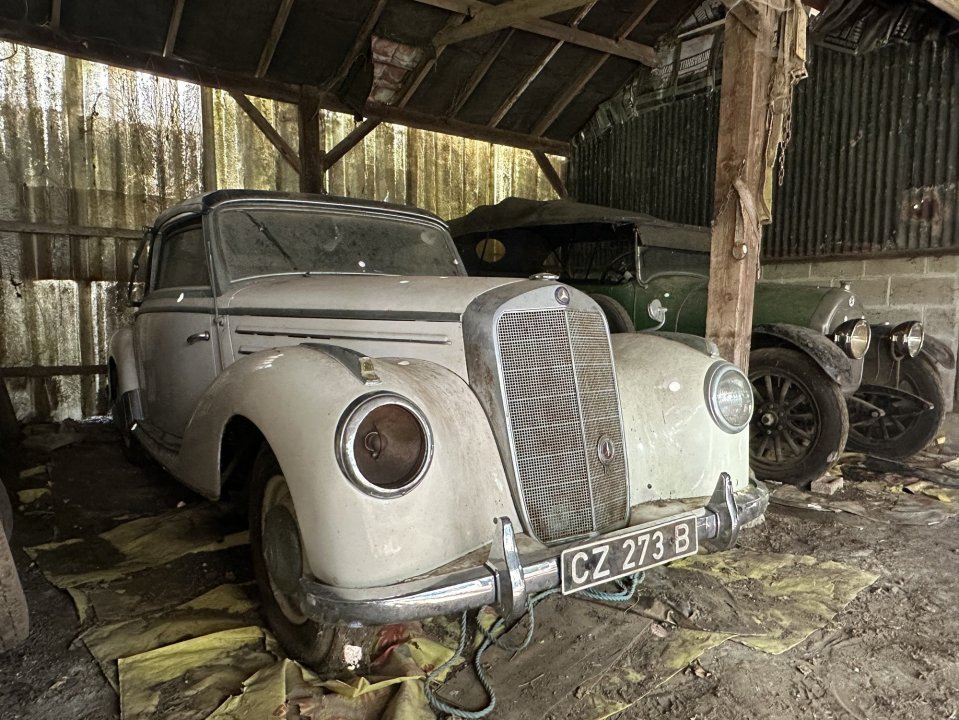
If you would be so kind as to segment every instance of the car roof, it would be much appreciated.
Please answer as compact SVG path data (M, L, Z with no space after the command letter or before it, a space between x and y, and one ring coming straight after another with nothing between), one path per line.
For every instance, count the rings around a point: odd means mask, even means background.
M517 228L529 228L598 223L613 225L631 225L637 228L643 245L695 251L708 252L710 247L710 232L709 228L670 222L642 213L577 202L565 199L542 201L510 197L494 205L479 206L470 213L449 221L450 233L456 238L480 234L487 235Z
M325 205L344 206L390 212L410 216L416 216L434 223L445 225L441 218L427 211L415 207L383 202L330 195L242 189L220 189L188 198L161 212L154 221L153 229L159 228L172 219L190 214L201 215L221 203L234 200L267 201L286 200L291 201L310 202Z

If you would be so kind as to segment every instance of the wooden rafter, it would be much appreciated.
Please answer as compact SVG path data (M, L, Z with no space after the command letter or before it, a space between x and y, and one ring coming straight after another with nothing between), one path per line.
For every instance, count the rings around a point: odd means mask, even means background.
M294 0L281 0L271 31L263 48L254 77L261 78L266 75L281 37L286 26L288 19Z
M522 95L541 73L564 44L563 40L557 40L534 67L523 77L510 94L492 116L488 123L492 128L497 126ZM569 26L574 28L578 26L598 0L594 0L587 5L569 22Z
M328 170L340 160L352 149L357 145L380 124L380 120L368 119L358 125L336 145L327 152L325 156L325 168Z
M166 37L162 54L164 58L170 57L173 53L182 17L185 4L185 0L175 0L175 2L168 27Z
M449 117L455 117L460 111L488 72L490 68L512 37L515 31L511 28L502 34L499 40L484 55L481 61L474 70L466 84L456 95L448 111Z
M650 46L626 40L619 40L572 28L562 24L539 19L514 22L511 27L575 45L621 57L652 67L656 64L656 50ZM488 7L497 7L475 0L414 0L420 3L465 15L472 15L478 10Z
M353 44L334 76L330 86L338 84L345 76L356 60L369 46L373 31L387 3L387 0L375 0L374 4L357 34Z
M399 108L405 107L412 98L422 83L435 66L436 62L445 50L445 45L435 45L434 39L434 52L424 58L415 71L410 74L409 80L395 104ZM439 32L459 26L466 18L462 16L454 15L448 19L443 28Z
M54 30L58 30L60 26L61 16L61 0L51 0L51 4L49 26Z
M565 184L546 154L540 151L531 151L545 177L561 199L569 198L569 194Z
M441 31L434 40L439 44L452 44L514 26L518 23L542 18L587 4L584 0L509 0L498 5L486 5L477 12L470 21L459 27Z
M542 136L580 93L611 56L610 54L604 53L585 66L575 80L558 96L533 129L533 135ZM647 0L644 4L618 28L614 36L617 43L625 40L650 12L659 0Z
M256 107L244 94L230 91L230 94L239 106L269 141L280 153L284 159L297 173L301 173L301 165L299 156Z

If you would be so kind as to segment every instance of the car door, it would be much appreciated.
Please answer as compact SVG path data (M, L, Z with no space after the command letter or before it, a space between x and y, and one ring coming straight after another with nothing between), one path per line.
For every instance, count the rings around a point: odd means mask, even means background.
M143 428L155 440L172 449L176 448L200 397L216 376L218 369L217 336L215 330L215 306L207 247L200 221L194 221L162 229L153 242L148 292L134 320L134 340L141 382L144 417Z

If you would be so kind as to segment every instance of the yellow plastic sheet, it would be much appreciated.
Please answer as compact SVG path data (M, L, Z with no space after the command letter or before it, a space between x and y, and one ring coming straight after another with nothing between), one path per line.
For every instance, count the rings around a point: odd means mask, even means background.
M827 623L862 590L875 582L879 575L832 561L821 562L810 556L754 552L738 549L721 553L694 556L674 563L674 567L696 570L720 579L738 607L754 618L758 632L735 638L739 642L771 654L779 654L793 648Z
M246 531L224 533L224 528L233 526L228 510L212 503L203 503L157 516L130 521L91 539L74 539L27 548L25 552L36 561L48 579L58 587L67 588L92 583L110 582L148 568L164 564L188 554L220 550L248 543Z
M932 497L944 503L955 503L959 502L959 488L941 486L926 480L909 483L911 484L890 486L889 489L894 492L906 492L916 495L923 495Z
M41 499L51 497L51 490L45 486L40 488L32 488L18 491L17 494L18 502L22 505L29 505Z

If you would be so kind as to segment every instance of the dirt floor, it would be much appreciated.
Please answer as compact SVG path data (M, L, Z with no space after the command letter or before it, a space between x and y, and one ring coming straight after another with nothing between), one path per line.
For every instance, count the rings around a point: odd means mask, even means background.
M841 720L900 718L940 720L959 717L959 617L955 612L959 591L959 521L954 517L932 526L889 524L847 512L828 512L773 505L764 524L743 534L739 546L753 551L810 555L821 561L833 560L880 575L877 581L863 591L829 623L796 648L775 656L732 642L723 642L617 716L623 718L727 719L742 718L817 718ZM69 594L51 585L21 548L73 537L91 537L132 518L154 515L200 500L156 468L138 469L126 463L110 426L83 426L82 441L50 452L26 448L6 449L0 457L0 474L18 508L17 492L37 484L19 473L46 464L52 497L19 506L12 545L31 608L32 634L24 648L0 656L0 717L4 720L62 718L120 718L117 695L78 636L83 629ZM613 627L586 603L564 600L540 606L535 651L549 662L552 626L586 625L593 616L605 624L577 638L602 647L597 667L616 666L633 650L601 636ZM227 553L189 555L153 573L154 592L163 594L163 573L182 584L186 578L198 595L223 582L243 582L252 577L244 546ZM603 692L603 675L579 668L574 657L566 672L568 687L549 689L556 703L523 708L523 717L571 717L565 710L575 688L589 686ZM861 500L865 492L847 479L842 500ZM505 704L492 717L514 717Z

